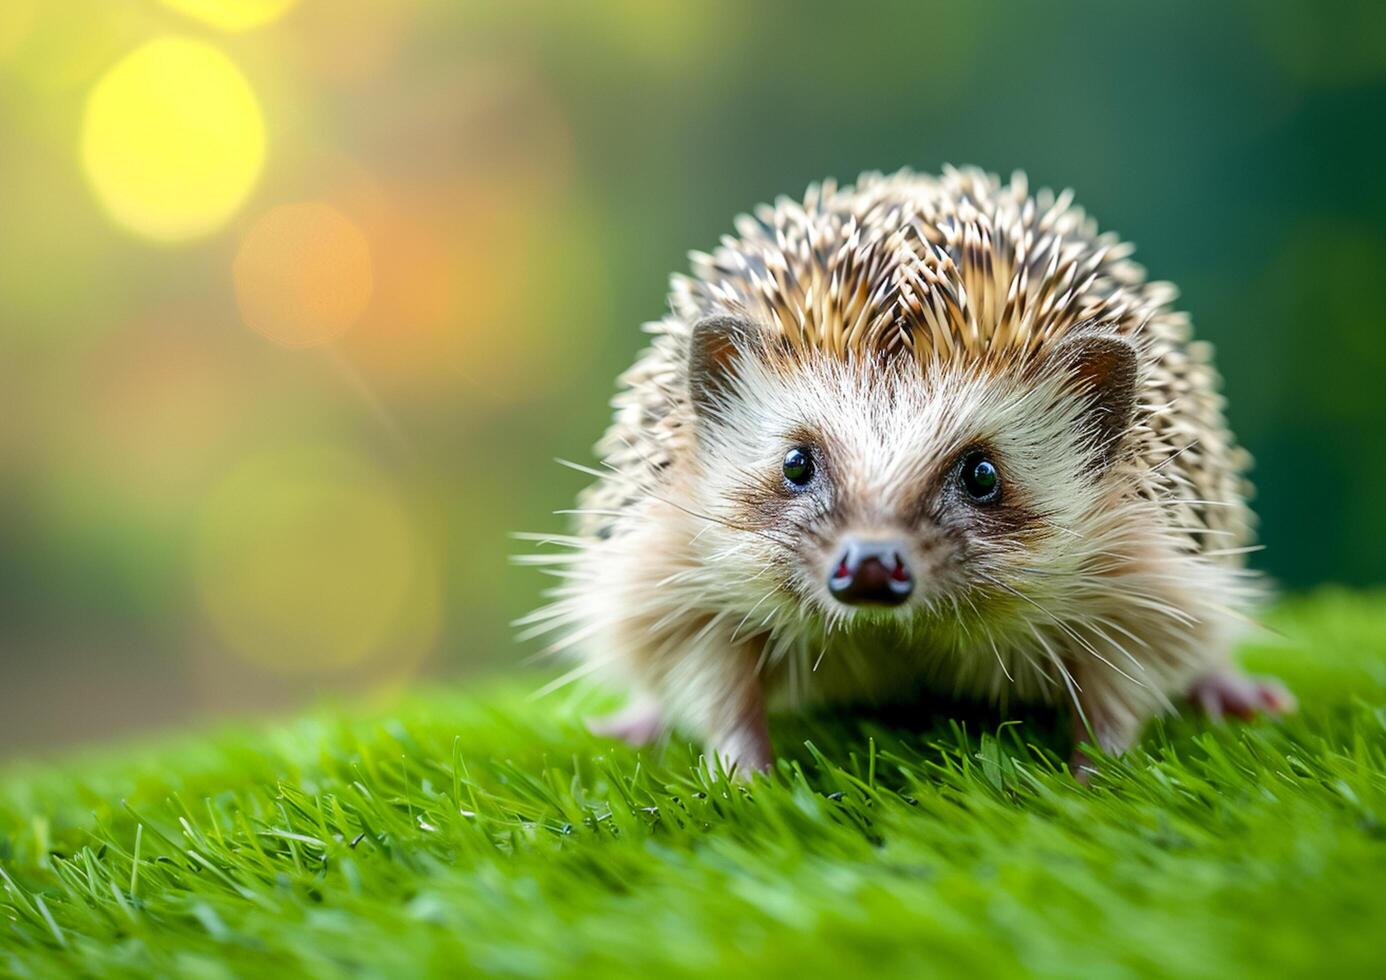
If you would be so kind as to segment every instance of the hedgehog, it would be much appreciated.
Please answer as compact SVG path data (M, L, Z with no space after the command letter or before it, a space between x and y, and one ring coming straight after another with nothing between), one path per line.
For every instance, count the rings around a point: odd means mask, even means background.
M1186 700L1214 716L1287 712L1294 700L1276 680L1243 675L1230 653L1265 589L1244 560L1254 546L1247 453L1230 434L1210 345L1194 340L1172 284L1148 280L1130 245L1099 229L1068 192L1030 191L1021 172L1007 182L976 168L946 168L941 175L867 173L846 187L829 180L740 217L713 253L691 252L692 274L672 277L668 316L645 327L654 340L619 381L612 423L596 448L602 464L574 510L575 532L532 559L561 579L548 604L523 622L579 661L559 682L597 674L630 694L626 707L591 727L640 746L673 731L701 740L713 770L745 775L771 767L770 714L816 703L895 700L914 690L1008 706L1051 705L1073 717L1074 773L1085 779L1095 755L1129 749L1148 720Z

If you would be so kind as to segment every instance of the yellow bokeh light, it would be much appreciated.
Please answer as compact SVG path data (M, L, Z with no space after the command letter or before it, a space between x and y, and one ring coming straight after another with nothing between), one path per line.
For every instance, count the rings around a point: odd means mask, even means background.
M90 92L83 125L82 153L86 174L99 200L117 223L145 237L166 242L182 241L207 234L221 227L245 200L262 170L265 148L264 124L256 97L242 74L228 58L205 42L166 36L147 43L114 65Z
M280 17L296 4L298 0L162 0L166 6L224 31L237 32L264 25Z
M369 242L358 226L334 207L318 202L306 202L276 207L258 219L245 236L232 266L236 296L244 320L250 328L284 347L299 348L323 345L344 334L365 312L374 290L374 274Z
M204 613L220 640L239 657L278 672L341 671L395 646L401 634L416 632L420 612L429 620L437 606L429 603L430 569L412 523L391 482L382 473L359 458L341 451L309 449L265 454L242 465L209 497L198 534L196 577Z
M5 4L0 4L0 61L5 60L20 48L31 32L37 15L37 0L6 0Z

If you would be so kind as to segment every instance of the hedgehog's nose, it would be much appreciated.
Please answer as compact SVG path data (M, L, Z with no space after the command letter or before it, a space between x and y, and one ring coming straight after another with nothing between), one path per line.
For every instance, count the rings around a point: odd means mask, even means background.
M829 578L829 590L837 600L850 605L872 604L893 606L903 603L913 591L913 579L901 555L901 550L896 542L849 539Z

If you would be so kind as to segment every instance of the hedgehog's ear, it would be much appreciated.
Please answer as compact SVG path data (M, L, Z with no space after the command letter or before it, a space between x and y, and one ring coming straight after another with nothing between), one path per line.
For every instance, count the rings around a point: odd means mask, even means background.
M716 315L702 318L694 324L691 331L688 370L689 393L696 412L704 419L714 417L718 406L723 400L735 377L736 362L739 356L749 351L756 342L754 328L746 320L730 315Z
M1089 334L1062 341L1054 354L1085 402L1078 423L1093 437L1095 465L1098 471L1106 469L1116 456L1121 438L1130 425L1135 413L1137 389L1137 360L1135 348L1124 338L1108 334Z

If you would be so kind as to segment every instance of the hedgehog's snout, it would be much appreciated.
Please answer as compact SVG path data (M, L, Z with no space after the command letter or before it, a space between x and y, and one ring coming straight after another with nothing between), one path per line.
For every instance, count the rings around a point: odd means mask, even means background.
M828 583L829 591L838 601L851 605L879 605L894 606L905 602L913 590L914 579L903 557L903 550L898 542L891 540L871 540L848 537L829 577Z

